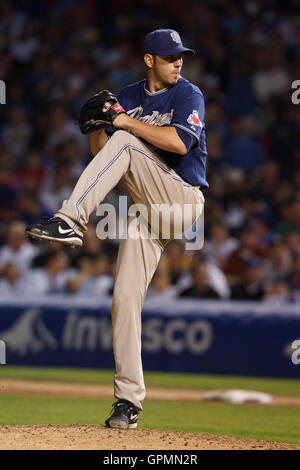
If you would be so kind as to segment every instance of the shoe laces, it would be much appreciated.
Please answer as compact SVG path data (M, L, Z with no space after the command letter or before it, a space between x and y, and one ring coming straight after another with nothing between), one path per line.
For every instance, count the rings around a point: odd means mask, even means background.
M64 225L68 227L71 228L64 220L59 217L55 216L51 217L48 221L48 223L59 223L66 224ZM65 226L63 225L61 225L63 226ZM73 231L74 233L74 230Z
M123 411L125 412L129 411L131 409L135 410L135 409L134 405L130 402L126 400L119 400L112 404L112 411L115 412L116 410L117 409L121 411L122 413Z

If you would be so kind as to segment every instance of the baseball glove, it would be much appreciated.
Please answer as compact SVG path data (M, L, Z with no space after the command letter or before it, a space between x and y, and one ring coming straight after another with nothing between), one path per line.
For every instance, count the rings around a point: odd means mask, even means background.
M88 134L101 128L109 127L117 116L122 113L126 113L126 112L119 103L115 95L107 90L103 90L90 98L81 108L79 119L79 123L80 129L83 134Z

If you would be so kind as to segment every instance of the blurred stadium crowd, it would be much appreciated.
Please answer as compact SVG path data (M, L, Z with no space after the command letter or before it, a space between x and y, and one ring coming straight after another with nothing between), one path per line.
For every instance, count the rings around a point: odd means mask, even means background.
M151 30L166 26L178 30L186 44L197 51L197 56L185 58L183 75L200 87L205 97L209 189L205 191L205 243L202 251L186 252L182 241L173 241L168 245L149 289L148 296L183 297L260 300L276 302L300 302L300 107L291 102L291 82L300 78L300 13L296 0L244 0L237 2L231 0L191 1L184 9L179 1L74 0L14 1L0 0L0 79L6 82L8 103L0 108L0 296L64 292L103 295L112 292L118 241L97 239L95 226L100 218L92 217L83 248L79 250L63 249L59 246L33 243L24 238L24 224L37 222L55 212L69 195L76 180L91 158L86 137L81 135L76 123L81 105L94 93L102 89L118 92L122 87L145 76L141 51L143 38ZM107 196L107 202L117 204L118 196L128 194L121 181L117 188Z

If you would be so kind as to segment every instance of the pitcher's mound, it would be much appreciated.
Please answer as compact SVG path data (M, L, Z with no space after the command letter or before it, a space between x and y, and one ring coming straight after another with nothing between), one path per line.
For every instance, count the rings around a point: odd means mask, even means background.
M266 449L279 450L300 449L300 445L295 445L284 443L259 440L238 438L208 434L192 433L146 429L124 430L112 430L100 425L74 425L28 425L0 426L0 449L21 450L67 450L71 449L84 450L181 450L222 450Z

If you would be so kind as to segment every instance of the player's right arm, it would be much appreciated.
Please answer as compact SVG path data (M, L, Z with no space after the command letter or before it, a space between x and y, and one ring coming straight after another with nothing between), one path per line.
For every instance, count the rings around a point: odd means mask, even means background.
M102 149L109 139L105 131L105 129L100 129L95 131L88 134L89 140L89 144L90 150L93 156L94 156Z

